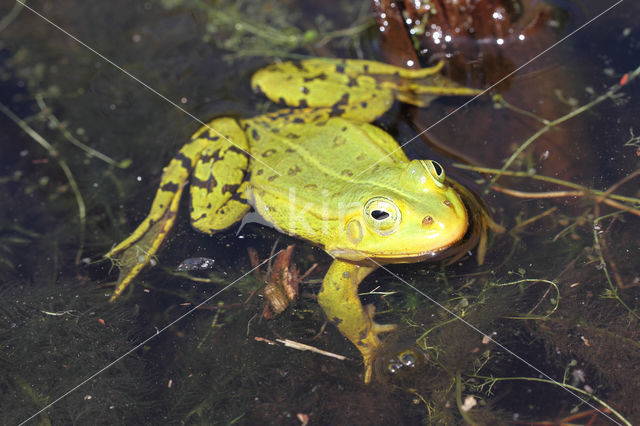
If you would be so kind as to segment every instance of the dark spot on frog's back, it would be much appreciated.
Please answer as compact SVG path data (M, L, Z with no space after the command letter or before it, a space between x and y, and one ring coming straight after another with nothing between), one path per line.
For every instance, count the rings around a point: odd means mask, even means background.
M182 153L180 152L173 158L177 161L180 162L183 168L190 171L192 167L191 159L190 159Z
M346 169L341 172L341 173L343 176L347 176L349 177L353 176L353 172L347 169Z
M301 117L297 117L292 120L293 123L301 124L305 123L304 119L300 118Z
M239 186L240 185L234 184L227 184L222 187L222 194L229 193L233 194L236 193Z
M210 129L205 135L203 132L203 136L207 139L211 141L216 141L220 139L220 135L213 129Z
M314 190L318 188L316 184L308 184L304 186L304 189L309 190Z
M212 158L213 159L212 155L207 154L203 154L202 156L201 154L200 161L202 163L206 163L204 164L211 162Z
M298 174L302 170L297 166L289 168L288 173L289 176L294 176Z
M321 73L315 76L307 77L305 77L303 78L303 82L311 82L315 80L325 80L327 79L327 75L325 73Z
M266 158L271 156L277 152L276 150L272 148L267 150L262 153L262 156Z
M340 136L336 136L332 139L331 146L333 148L335 148L340 146L346 144L347 140L346 138Z
M193 176L190 185L194 187L202 188L206 190L210 191L214 188L217 187L217 182L215 178L211 175L209 175L209 177L206 181L198 179L197 177Z
M306 100L307 99L300 99L299 102L299 107L303 108L307 108L309 106Z
M304 94L309 94L310 91L309 90L306 86L302 86L301 88L301 92Z
M274 181L278 176L276 175L272 175L270 176L266 179L270 182Z
M207 215L208 214L204 213L202 215L196 218L193 218L192 217L191 222L194 223L203 219L207 217Z
M172 182L167 182L160 188L162 191L166 191L176 193L179 189L179 184Z
M345 72L345 68L344 64L338 64L335 69L337 73L339 73L341 74Z
M232 152L248 157L249 155L247 151L235 145L228 148L227 149L228 152Z
M223 158L220 154L220 149L215 149L211 155L210 154L210 159L212 159L214 161L218 161Z
M345 111L343 107L349 104L349 94L345 93L338 101L331 106L331 111L329 115L330 117L341 116Z
M289 62L298 70L304 71L306 70L304 66L300 60L293 60Z
M332 324L336 325L336 326L340 324L343 320L338 317L333 317L331 320Z
M256 141L258 141L260 138L259 132L254 128L253 130L252 128L251 134L252 138Z
M347 84L348 87L358 87L359 85L357 79L357 78L349 76L349 80Z

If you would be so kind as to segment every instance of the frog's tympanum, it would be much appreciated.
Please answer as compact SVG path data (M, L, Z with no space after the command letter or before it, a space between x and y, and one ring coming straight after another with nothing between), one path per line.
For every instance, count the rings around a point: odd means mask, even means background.
M329 320L359 349L365 360L365 382L371 381L373 360L381 344L378 334L392 330L395 326L376 324L372 306L363 307L358 296L358 284L381 264L424 261L439 256L443 251L460 242L469 227L469 216L460 194L465 194L459 185L445 178L445 172L437 162L428 160L409 160L392 136L370 123L391 107L395 99L418 106L426 106L439 95L474 95L479 91L457 85L438 74L442 65L418 70L408 70L372 61L324 59L311 59L274 65L258 70L252 78L252 88L289 108L247 119L218 118L198 130L166 167L149 214L132 235L112 249L106 256L117 257L122 274L111 300L117 298L157 251L174 223L183 189L188 181L191 197L190 222L199 231L210 234L224 230L239 221L252 208L265 220L283 232L309 241L324 248L334 259L325 277L318 299Z

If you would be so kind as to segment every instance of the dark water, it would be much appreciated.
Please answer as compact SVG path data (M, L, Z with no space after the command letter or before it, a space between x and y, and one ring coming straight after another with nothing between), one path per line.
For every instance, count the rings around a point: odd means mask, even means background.
M101 256L130 232L146 214L164 165L200 124L123 72L122 68L203 121L220 116L244 117L267 110L269 103L249 90L248 81L253 71L279 58L309 56L379 57L379 36L374 25L367 25L368 4L338 6L319 2L35 2L28 5L95 50L89 50L24 7L0 33L0 102L42 138L26 134L6 113L0 114L0 396L2 424L36 423L71 424L302 424L307 415L311 424L464 424L455 400L457 382L463 399L472 395L479 404L467 415L479 424L511 424L516 421L554 421L595 409L606 411L591 424L637 423L640 418L639 395L639 218L619 205L598 203L588 196L536 198L491 190L483 195L509 233L494 236L485 264L479 267L473 257L452 265L398 265L391 268L400 279L380 270L365 281L363 292L385 293L364 296L366 303L375 303L382 323L398 322L401 330L385 344L391 356L411 346L419 364L390 375L384 362L379 367L377 383L363 385L359 353L326 320L314 298L331 259L319 249L298 241L294 258L301 271L319 263L295 304L273 320L260 320L264 300L250 296L262 283L252 275L247 249L256 248L260 259L266 259L275 243L281 248L296 241L256 224L207 237L189 228L186 196L177 223L154 268L147 269L114 305L107 302L118 273ZM551 121L600 96L640 65L640 30L636 22L639 4L626 0L521 70L501 91L506 101ZM516 159L509 169L558 178L589 189L606 190L640 168L639 85L633 80L613 97L552 128ZM447 155L418 139L407 150L411 156L437 157L451 174L483 191L482 176L453 165L452 154L488 168L500 168L513 151L544 125L533 118L481 99L429 130L429 140L451 152ZM540 34L529 48L506 53L517 66L580 27L615 2L557 2L564 19ZM443 99L426 110L395 109L381 121L402 142L459 106L461 102ZM528 177L505 177L497 182L502 188L539 193L577 189ZM215 258L215 269L196 274L213 282L201 283L171 273L183 260L197 257ZM344 361L268 344L255 338L290 339L349 357ZM639 208L638 176L613 189L619 203ZM504 346L483 343L481 335L402 282L408 282ZM183 317L191 308L231 283L235 284L198 310ZM72 145L77 140L108 156L113 164ZM8 16L14 4L9 0L0 3L0 16ZM541 372L573 389L542 382ZM347 37L329 37L334 30L353 28ZM593 419L589 414L570 420L581 425ZM118 70L94 52L113 60Z

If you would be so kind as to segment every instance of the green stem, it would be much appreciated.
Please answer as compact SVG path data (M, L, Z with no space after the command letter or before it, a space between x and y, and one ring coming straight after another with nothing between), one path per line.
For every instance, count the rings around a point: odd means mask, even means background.
M4 104L0 103L0 110L34 140L44 148L48 152L49 156L55 160L63 171L68 181L76 200L80 225L80 241L78 250L75 261L78 264L82 255L84 245L86 222L86 207L78 186L69 167L64 159L60 158L57 151L53 147L53 146L8 108Z
M494 184L504 173L520 154L542 135L552 128L581 114L596 105L608 99L613 99L615 94L624 86L615 83L609 90L592 101L579 107L565 115L552 121L547 121L539 118L545 125L523 143L507 160L503 166L490 181L484 192L488 192L490 186ZM637 77L640 73L640 66L632 72L628 74L627 84Z
M633 425L618 412L605 402L594 395L574 386L552 380L532 377L504 377L500 378L480 376L473 376L473 377L486 380L488 382L494 384L499 381L522 380L540 382L548 384L552 384L582 395L595 401L599 404L607 409L625 425L629 426ZM598 411L603 415L611 420L612 420L607 414L599 410Z
M130 164L130 160L124 160L119 163L115 161L106 155L83 143L67 130L54 115L48 112L48 108L44 101L42 94L37 94L35 98L38 105L49 120L53 127L59 130L62 134L69 142L87 153L91 157L95 157L100 159L108 164L121 169L127 168Z
M11 11L4 17L0 21L0 32L2 31L12 23L19 14L21 11L24 5L20 2L16 2L13 7Z
M638 319L640 319L640 316L623 301L618 294L618 287L613 282L609 273L606 262L603 255L600 241L598 234L599 227L598 225L601 220L618 215L621 212L614 212L594 219L593 226L593 235L596 249L602 270L608 283L612 296L630 313Z
M467 412L463 409L462 398L462 391L461 374L458 369L456 372L456 401L459 413L467 424L472 425L477 425L470 417Z
M526 178L537 180L560 185L576 189L585 192L585 194L592 194L600 196L605 194L605 191L597 190L567 181L560 179L542 175L533 174L522 171L510 171L492 168L475 166L458 163L454 163L453 166L460 169L469 170L481 173L495 174L500 173L506 176L510 176ZM614 194L608 194L607 198L613 199L621 201L640 204L640 198L631 197Z

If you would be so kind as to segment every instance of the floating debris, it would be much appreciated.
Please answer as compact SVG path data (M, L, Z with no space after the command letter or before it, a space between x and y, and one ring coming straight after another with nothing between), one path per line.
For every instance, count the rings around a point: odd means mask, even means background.
M177 272L200 271L208 270L212 268L214 264L215 260L211 258L201 257L194 257L183 260L176 269Z

